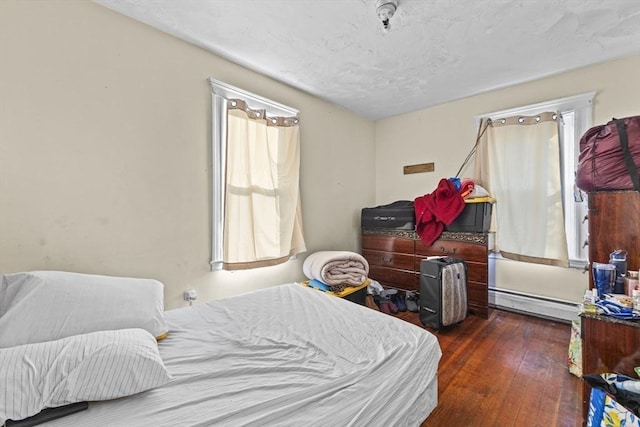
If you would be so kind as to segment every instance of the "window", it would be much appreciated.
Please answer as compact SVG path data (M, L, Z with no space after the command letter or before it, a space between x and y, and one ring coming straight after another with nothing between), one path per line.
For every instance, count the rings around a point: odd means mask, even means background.
M477 118L478 124L483 117L495 118L517 116L533 116L549 111L560 112L560 124L558 133L560 148L560 161L562 188L562 204L564 212L564 225L569 262L569 266L581 268L585 266L587 261L587 254L585 248L585 243L587 239L587 225L585 220L587 211L586 196L575 187L575 174L579 150L579 139L592 125L592 104L595 92L584 94L516 108L484 114Z
M299 119L297 110L209 78L212 94L212 247L211 270L225 269L232 270L254 268L282 263L294 255L306 250L303 238L299 186Z

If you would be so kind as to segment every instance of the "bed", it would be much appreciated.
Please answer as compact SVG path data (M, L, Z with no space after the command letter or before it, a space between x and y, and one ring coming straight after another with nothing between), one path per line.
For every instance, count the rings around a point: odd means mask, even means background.
M168 374L163 384L125 397L89 402L88 409L45 423L51 426L87 425L128 426L294 425L298 426L399 425L418 426L437 405L437 370L441 352L435 336L419 327L368 308L295 283L291 283L193 306L162 312L169 334L157 344L158 355ZM4 314L0 299L0 329ZM0 361L3 352L19 347L0 348Z

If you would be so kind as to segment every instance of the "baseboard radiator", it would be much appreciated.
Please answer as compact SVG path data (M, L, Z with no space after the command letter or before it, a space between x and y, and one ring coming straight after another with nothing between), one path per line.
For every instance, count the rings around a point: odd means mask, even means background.
M578 304L572 302L545 297L523 293L499 288L489 287L489 306L496 308L544 318L569 322L578 319Z

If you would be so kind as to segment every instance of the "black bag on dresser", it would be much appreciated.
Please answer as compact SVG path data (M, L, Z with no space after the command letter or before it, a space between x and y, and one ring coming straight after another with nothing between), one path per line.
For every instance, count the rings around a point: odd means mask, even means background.
M461 259L450 257L438 257L422 260L420 267L420 297L419 316L422 323L437 329L459 323L467 317L468 308L467 297L467 267L465 262Z
M414 205L413 201L403 201L394 202L390 204L367 208L362 208L361 219L361 229L367 229L407 230L412 231L415 229L415 218Z

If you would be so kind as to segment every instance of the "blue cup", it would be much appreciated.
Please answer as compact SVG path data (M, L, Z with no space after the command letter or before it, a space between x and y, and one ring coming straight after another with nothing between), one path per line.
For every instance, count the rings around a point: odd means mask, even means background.
M607 264L597 263L593 262L593 281L598 293L599 298L602 298L604 294L608 294L613 292L617 271L616 266L611 264Z

